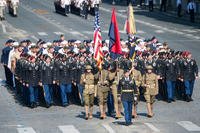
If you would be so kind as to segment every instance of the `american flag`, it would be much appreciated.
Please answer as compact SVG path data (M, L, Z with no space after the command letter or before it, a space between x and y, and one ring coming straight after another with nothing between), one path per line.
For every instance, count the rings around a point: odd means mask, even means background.
M99 12L97 11L95 11L95 16L94 31L94 58L97 62L97 65L99 69L101 69L103 56L102 49L102 40L100 27L99 16Z

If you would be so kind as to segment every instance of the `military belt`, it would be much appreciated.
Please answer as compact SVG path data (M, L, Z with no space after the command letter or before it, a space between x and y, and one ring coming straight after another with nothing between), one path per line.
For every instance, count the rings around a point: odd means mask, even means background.
M133 92L135 90L122 90L122 92Z

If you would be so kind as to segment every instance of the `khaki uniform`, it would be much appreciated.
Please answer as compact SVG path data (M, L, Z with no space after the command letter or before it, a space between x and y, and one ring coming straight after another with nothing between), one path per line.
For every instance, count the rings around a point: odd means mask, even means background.
M110 84L110 88L112 92L114 101L114 104L115 108L118 108L118 99L117 86L119 82L117 80L117 72L110 72L109 70L109 76L108 74Z
M144 97L145 97L147 103L149 103L153 104L155 101L155 97L158 93L158 82L157 75L153 73L146 73L143 78L143 83L142 83L145 89Z
M142 77L141 72L135 69L134 68L131 72L131 76L133 80L134 79L136 84L137 90L137 92L136 92L139 96L139 88L142 84Z
M108 76L108 70L102 69L104 70L101 70L100 74L100 78L98 84L98 91L99 105L101 105L105 106L107 102L108 93L110 89L109 87Z
M95 91L94 80L95 78L93 74L91 73L86 73L81 75L81 79L80 83L85 86L83 93L85 105L88 106L92 107L94 104L94 97Z
M21 59L20 58L21 52L15 51L17 52L13 53L13 55L11 57L11 70L14 74L15 72L16 64L17 60Z
M0 3L0 19L4 18L4 12L6 4L6 1L5 0L1 0Z

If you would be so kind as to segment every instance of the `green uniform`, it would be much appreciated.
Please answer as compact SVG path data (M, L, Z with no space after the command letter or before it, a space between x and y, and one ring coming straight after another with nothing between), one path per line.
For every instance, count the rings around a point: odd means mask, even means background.
M155 97L158 93L158 82L157 75L153 73L146 73L143 78L143 86L145 86L145 91L144 96L146 100L147 103L151 103L152 105L155 101Z
M85 73L81 75L81 80L80 82L83 86L84 84L84 92L83 90L84 101L86 106L90 106L90 107L94 105L94 97L95 91L94 80L95 78L93 74L92 73L92 72L88 73Z

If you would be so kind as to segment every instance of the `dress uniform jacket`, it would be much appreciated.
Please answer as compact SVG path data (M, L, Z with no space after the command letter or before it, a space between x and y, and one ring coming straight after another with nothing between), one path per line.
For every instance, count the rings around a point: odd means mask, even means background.
M165 66L165 61L162 59L157 59L156 64L157 75L161 76L159 77L165 78L165 69L166 71Z
M167 59L165 63L166 68L165 66L166 70L165 72L166 80L175 81L176 81L176 80L178 76L178 68L177 61L174 59Z
M198 67L195 60L194 59L188 60L190 59L186 59L185 61L184 59L183 66L183 79L186 80L195 80L195 77L198 76Z
M59 83L62 84L67 84L71 83L72 79L71 72L70 71L70 67L71 69L69 62L67 61L63 61L65 62L60 62L59 69Z
M54 78L53 71L54 66L51 62L50 64L45 63L42 65L41 76L40 76L42 84L48 84L46 85L53 84L53 81L55 77Z
M134 99L134 94L136 91L136 85L134 80L130 77L127 79L124 77L120 80L118 90L118 94L122 95L121 96L121 100L124 101L133 101Z
M29 86L37 86L39 82L39 75L38 70L39 72L39 68L38 64L34 63L29 63L28 68L28 82Z
M74 82L79 83L80 83L81 77L82 73L83 75L85 71L85 63L83 62L77 62L74 76Z

